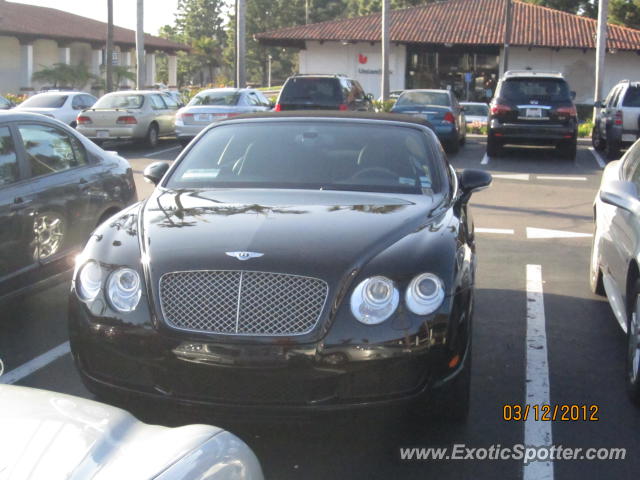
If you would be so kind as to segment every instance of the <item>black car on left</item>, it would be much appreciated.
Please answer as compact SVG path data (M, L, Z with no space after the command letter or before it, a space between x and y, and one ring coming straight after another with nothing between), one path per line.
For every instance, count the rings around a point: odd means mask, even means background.
M427 121L408 116L326 112L290 112L241 117L211 125L194 140L172 165L160 162L146 167L145 176L158 185L150 198L127 209L97 229L78 260L69 303L70 345L82 379L92 392L112 399L138 397L241 411L304 412L414 402L422 412L434 396L445 399L445 414L464 419L468 409L471 360L471 337L476 263L474 228L468 206L472 193L489 185L492 176L483 171L454 172Z
M104 220L137 200L132 171L127 161L113 153L104 151L63 123L40 114L4 112L0 114L0 299L7 299L43 284L73 267L73 258L86 242L93 230Z

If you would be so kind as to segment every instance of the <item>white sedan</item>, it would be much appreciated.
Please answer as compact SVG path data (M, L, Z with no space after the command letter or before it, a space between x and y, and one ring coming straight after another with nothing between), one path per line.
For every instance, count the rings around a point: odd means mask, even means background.
M264 480L261 468L254 454L244 442L234 435L217 427L205 425L190 425L172 428L144 424L122 409L68 395L24 387L0 385L0 478L10 480L44 479L51 480L109 480L113 479L150 480Z
M57 91L55 92L47 92L34 95L18 105L15 109L24 112L39 113L56 119L74 128L77 126L76 119L79 113L93 106L97 99L92 95L83 92L69 91Z

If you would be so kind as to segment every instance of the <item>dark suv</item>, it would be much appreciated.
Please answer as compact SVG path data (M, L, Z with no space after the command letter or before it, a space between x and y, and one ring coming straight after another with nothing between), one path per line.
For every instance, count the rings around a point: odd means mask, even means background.
M562 156L569 159L575 159L577 146L577 112L572 100L575 96L560 73L525 71L507 71L498 84L495 95L491 103L488 125L487 152L489 156L498 155L505 144L541 145L554 145Z
M287 79L280 93L275 109L276 111L293 110L336 110L373 111L371 94L365 94L359 82L341 75L295 75Z

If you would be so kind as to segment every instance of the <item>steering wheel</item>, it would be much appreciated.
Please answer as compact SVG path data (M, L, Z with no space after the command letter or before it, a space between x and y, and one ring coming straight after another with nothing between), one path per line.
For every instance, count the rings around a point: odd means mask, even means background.
M368 167L370 168L365 168L355 173L351 178L356 179L363 177L371 176L376 177L385 177L392 178L397 181L398 175L394 172L389 169L382 167Z

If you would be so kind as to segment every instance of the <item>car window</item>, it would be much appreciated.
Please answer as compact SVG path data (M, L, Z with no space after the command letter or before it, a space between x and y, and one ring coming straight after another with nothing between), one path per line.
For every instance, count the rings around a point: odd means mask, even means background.
M419 193L429 194L440 191L439 162L429 144L429 138L422 132L412 127L390 127L386 125L354 124L339 122L264 122L219 126L208 131L187 153L168 182L168 188L214 188L218 187L271 188L297 188Z
M611 108L618 104L617 103L619 93L621 89L621 87L617 87L613 91L608 103L607 104L607 108Z
M425 105L446 106L450 106L450 98L448 94L443 92L413 91L405 91L398 99L396 105L399 106Z
M83 96L79 95L77 95L73 97L72 104L72 108L77 110L84 109L85 107Z
M469 116L488 116L489 111L487 105L464 104L465 114Z
M249 92L247 95L247 99L250 105L255 106L262 106L261 103L258 98L254 92Z
M535 99L543 101L571 101L571 95L567 82L561 79L551 78L510 78L503 82L500 92L500 97L508 101L519 103L528 103L530 99Z
M360 100L364 100L365 95L364 91L358 81L352 81L356 97L356 99Z
M91 108L95 103L98 100L94 97L89 95L82 95L81 97L83 105L85 109Z
M14 143L10 132L7 127L0 127L0 187L11 184L18 180L19 176L18 162Z
M103 109L113 109L117 108L124 109L139 109L143 107L145 97L140 94L129 94L115 93L113 94L109 94L102 97L93 105L93 108L98 110Z
M86 153L83 146L77 139L54 127L42 125L19 125L18 129L31 167L31 176L36 177L71 169L86 164Z
M628 88L623 101L622 105L625 107L640 107L640 86L633 85Z
M7 109L11 107L11 103L6 99L4 97L0 97L0 109Z
M303 101L318 103L328 102L331 103L340 103L342 98L342 94L339 81L334 78L317 78L295 77L287 82L281 93L280 99L280 103Z
M188 105L190 106L207 105L216 106L214 105L227 106L236 105L240 97L240 93L234 90L228 91L208 91L202 92L192 98Z
M167 107L163 100L162 96L161 96L157 94L152 94L150 96L152 107L155 110L162 110L167 108Z
M262 106L268 107L272 106L271 105L269 101L265 95L260 92L256 92L256 96L257 96Z
M23 102L18 106L21 108L61 108L65 103L69 95L57 95L43 94L41 95L36 95L30 98Z
M178 109L179 107L177 102L169 95L166 94L162 97L168 108L173 109Z

